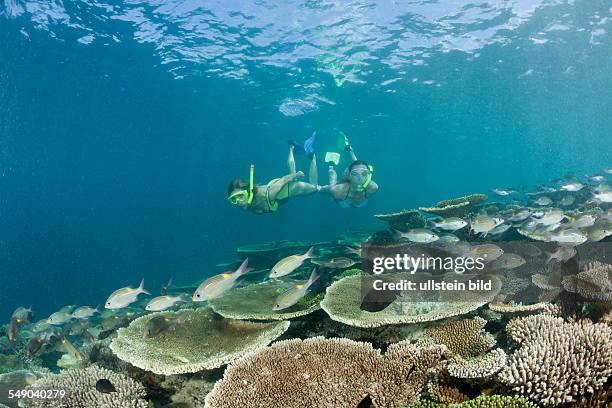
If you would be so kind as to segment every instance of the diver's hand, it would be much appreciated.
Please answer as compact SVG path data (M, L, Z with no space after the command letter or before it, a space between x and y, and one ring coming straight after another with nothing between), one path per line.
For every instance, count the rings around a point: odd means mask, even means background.
M304 178L304 174L303 171L299 171L294 174L293 180L300 180Z

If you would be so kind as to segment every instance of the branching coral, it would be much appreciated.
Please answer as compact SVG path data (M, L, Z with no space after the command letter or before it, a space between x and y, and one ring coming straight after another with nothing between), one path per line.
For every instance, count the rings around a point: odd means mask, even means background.
M317 337L305 340L295 339L278 342L228 366L223 378L206 397L206 408L240 408L244 407L287 408L318 407L353 408L369 395L376 406L395 406L418 401L423 386L439 365L444 348L440 346L420 348L405 342L397 343L389 347L384 356L370 344L343 339L328 339Z
M418 403L410 405L405 408L443 408L447 407L458 408L538 408L537 405L531 402L524 397L514 396L488 395L482 395L474 399L457 404L442 404L429 401L422 401Z
M494 347L496 343L494 338L483 330L487 321L479 316L474 318L447 322L440 325L427 328L425 332L425 336L419 341L422 343L432 342L430 343L445 345L452 353L461 355L467 357L480 355Z
M510 358L507 365L499 375L499 379L514 390L547 406L576 402L579 397L600 389L612 373L612 328L604 324L585 321L566 323L562 319L543 315L515 319L508 326L508 332L511 338L522 345Z
M504 368L506 364L507 356L503 349L497 348L485 354L472 357L465 357L458 355L453 356L448 362L446 369L450 375L457 378L466 378L471 379L488 377L498 372Z
M66 390L65 396L60 399L24 399L25 406L31 408L115 408L148 408L148 403L144 399L146 392L144 387L130 378L118 373L92 365L84 369L67 370L60 373L46 376L34 382L29 388L51 390ZM96 382L101 379L107 379L115 388L117 392L103 393L96 390Z

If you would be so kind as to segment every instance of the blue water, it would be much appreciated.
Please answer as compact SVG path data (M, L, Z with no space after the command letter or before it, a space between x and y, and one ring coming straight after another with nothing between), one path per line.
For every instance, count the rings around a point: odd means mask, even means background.
M5 0L0 2L0 312L6 319L18 305L32 306L41 318L66 304L101 304L116 287L137 284L142 276L153 291L172 276L175 282L195 282L220 271L214 264L234 259L237 245L280 239L322 241L355 230L385 228L372 214L429 205L441 199L503 187L533 186L570 173L582 178L612 164L612 9L609 1L412 1L408 2L372 1L207 1L31 1ZM322 159L325 151L335 149L339 129L350 137L358 156L373 164L380 189L367 208L342 210L327 197L314 196L290 202L273 215L256 216L231 207L226 200L227 184L236 176L247 177L249 163L256 164L256 179L263 182L286 173L287 138L303 140L316 130L320 182L328 181ZM297 168L307 171L305 158L300 157Z

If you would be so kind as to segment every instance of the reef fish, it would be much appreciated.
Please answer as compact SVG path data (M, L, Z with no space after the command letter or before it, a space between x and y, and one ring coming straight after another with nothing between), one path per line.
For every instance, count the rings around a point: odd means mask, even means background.
M97 313L99 313L98 307L94 308L87 306L81 306L83 307L79 307L73 311L71 316L74 318L79 319L85 319L90 317Z
M95 387L98 392L105 393L109 393L116 392L116 389L114 385L107 379L100 379L96 382Z
M147 322L144 333L143 335L145 339L152 338L159 335L164 332L175 329L179 325L183 324L187 319L187 313L183 313L177 317L173 318L168 316L162 315L153 317Z
M355 265L355 261L349 258L343 257L338 257L330 260L312 260L311 262L318 265L328 268L335 269L345 269Z
M282 259L273 266L270 273L269 278L276 278L287 275L291 273L301 266L307 259L313 258L314 252L314 245L307 252L302 255L291 255L286 257Z
M317 269L313 269L309 278L307 281L300 283L295 285L278 296L276 300L272 309L276 311L288 308L296 304L299 300L303 298L310 287L319 277Z
M248 258L246 258L235 272L225 272L211 277L202 282L193 294L192 299L195 302L205 301L217 298L230 289L235 285L238 278L253 269L248 267Z
M437 241L440 237L432 231L428 229L422 228L414 228L416 229L411 229L406 232L395 230L395 239L405 238L412 242L419 243L429 243Z
M129 287L120 288L112 293L107 300L105 304L105 309L120 309L126 307L130 304L136 301L139 294L143 294L150 295L150 293L144 289L144 279L142 279L140 285L136 289Z
M466 221L460 218L456 217L449 217L436 222L436 221L432 222L432 225L440 229L447 231L456 231L463 228L467 225Z
M162 311L169 308L173 306L179 302L186 302L185 295L174 296L159 296L154 298L146 305L145 310L150 311Z

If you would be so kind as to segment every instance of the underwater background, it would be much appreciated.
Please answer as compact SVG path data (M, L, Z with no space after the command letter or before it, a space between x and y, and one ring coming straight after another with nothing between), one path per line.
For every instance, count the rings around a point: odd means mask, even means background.
M609 1L337 1L124 1L34 1L2 0L0 12L0 314L7 317L18 306L32 306L40 319L66 304L100 304L117 287L137 285L144 276L146 288L156 289L167 281L194 283L224 270L214 265L234 259L237 246L258 242L288 240L321 241L347 232L384 227L372 214L429 205L444 198L505 187L533 186L571 173L581 178L611 164L612 137L612 9ZM340 131L348 135L358 156L373 165L380 190L365 209L341 209L327 197L315 196L294 200L272 215L255 216L231 207L226 200L227 184L235 177L247 178L250 163L255 164L255 179L261 182L286 174L287 139L304 140L316 131L320 182L327 183L323 153L338 150L335 142ZM301 155L297 168L307 172L307 160Z

